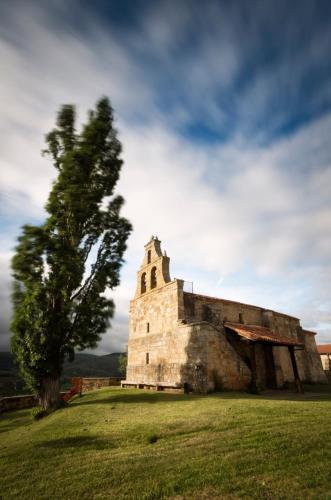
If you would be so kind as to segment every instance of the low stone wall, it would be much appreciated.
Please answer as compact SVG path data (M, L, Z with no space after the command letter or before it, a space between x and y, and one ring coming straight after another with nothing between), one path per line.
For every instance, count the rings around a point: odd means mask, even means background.
M31 408L38 406L39 402L37 397L31 394L27 395L20 395L5 397L0 398L0 413L13 410L17 410ZM64 396L67 392L61 392L61 395Z
M33 395L19 395L17 396L4 397L0 399L0 413L6 411L22 409L28 408L32 408L38 404L38 399Z
M31 408L38 405L38 398L35 396L30 394L28 395L21 395L6 397L0 397L0 413L7 411L23 409L27 408ZM102 387L111 386L120 386L122 378L118 377L109 377L105 378L82 378L82 393L98 389ZM64 396L67 392L61 392L61 395Z
M96 378L87 378L83 377L82 380L82 392L85 392L94 390L98 389L102 387L111 386L120 386L121 384L121 380L123 380L119 377Z
M156 385L154 384L148 384L132 382L126 380L122 380L121 383L121 387L124 388L135 388L139 389L150 390L159 392L162 391L168 393L185 394L183 393L188 392L188 391L189 390L185 391L185 387L181 386L171 386L164 384L161 383Z

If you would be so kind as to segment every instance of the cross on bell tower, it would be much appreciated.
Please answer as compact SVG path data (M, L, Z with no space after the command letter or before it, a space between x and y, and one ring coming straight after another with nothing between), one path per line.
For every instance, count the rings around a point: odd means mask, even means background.
M159 288L170 281L169 265L170 259L164 251L163 255L161 248L161 242L157 236L152 236L149 242L144 247L145 249L145 253L142 265L137 274L137 288L135 298Z

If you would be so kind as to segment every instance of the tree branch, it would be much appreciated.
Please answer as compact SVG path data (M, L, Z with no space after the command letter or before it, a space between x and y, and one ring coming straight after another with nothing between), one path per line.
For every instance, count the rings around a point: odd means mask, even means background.
M93 266L92 265L92 270L90 276L86 279L84 283L81 287L70 299L70 301L72 301L76 299L86 288L89 284L95 275L98 270L99 266L98 265L98 261L100 261L104 247L104 246L103 242L99 247L96 260Z

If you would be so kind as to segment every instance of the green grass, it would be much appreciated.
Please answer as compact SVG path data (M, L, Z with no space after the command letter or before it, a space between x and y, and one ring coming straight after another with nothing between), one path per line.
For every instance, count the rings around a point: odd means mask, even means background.
M39 421L31 421L31 410L23 410L2 415L0 423L0 498L41 499L156 499L167 497L179 499L240 498L311 498L322 499L331 498L331 394L307 393L303 396L283 395L270 397L225 393L203 396L187 396L111 388L105 388L75 399L67 407Z

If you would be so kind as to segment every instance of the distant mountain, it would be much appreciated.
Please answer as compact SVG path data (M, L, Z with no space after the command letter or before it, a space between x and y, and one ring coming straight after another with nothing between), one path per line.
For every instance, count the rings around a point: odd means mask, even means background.
M119 366L119 357L122 353L116 353L100 356L91 354L77 353L73 362L65 362L64 367L64 372L65 377L81 376L90 377L120 377Z
M122 353L115 353L99 356L93 354L77 353L73 362L65 362L61 382L61 386L65 388L69 387L71 377L77 376L88 377L117 377L121 376L119 369L119 357ZM13 355L9 352L0 352L0 395L9 395L26 392L24 381L20 378L17 365L15 365Z
M0 352L0 396L8 396L16 394L22 394L28 392L25 387L25 383L19 375L18 368L15 364L13 356L10 352Z
M13 355L9 352L0 352L0 375L2 375L2 373L6 374L6 372L10 372L17 371L17 369L14 364L14 362Z

